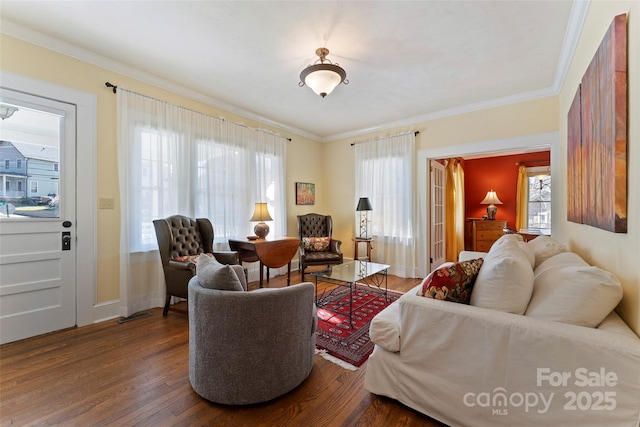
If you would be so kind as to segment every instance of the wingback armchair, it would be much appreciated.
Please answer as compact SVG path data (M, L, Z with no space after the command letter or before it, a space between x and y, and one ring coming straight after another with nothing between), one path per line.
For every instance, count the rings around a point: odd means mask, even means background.
M329 265L341 264L343 261L343 255L340 249L341 241L332 238L332 217L329 215L324 215L312 213L297 216L299 239L300 237L300 270L303 282L306 267L316 265Z
M188 295L188 282L195 275L194 262L189 258L204 253L212 253L219 262L225 264L240 264L237 252L230 251L218 252L213 252L213 244L214 232L211 222L205 218L191 218L180 215L175 215L164 219L158 219L153 221L166 283L166 299L163 311L163 316L167 316L172 296L187 299ZM187 313L181 310L174 310L180 312Z

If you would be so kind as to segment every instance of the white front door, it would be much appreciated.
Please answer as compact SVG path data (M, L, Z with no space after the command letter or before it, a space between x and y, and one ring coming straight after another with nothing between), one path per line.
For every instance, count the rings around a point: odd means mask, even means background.
M0 92L0 104L18 109L13 115L0 122L0 180L3 186L0 196L0 343L10 342L76 325L76 106L2 88Z
M430 193L431 205L430 213L431 235L430 258L429 271L431 271L445 262L446 258L445 235L445 166L436 161L431 161L430 169L431 173L430 181L431 185Z

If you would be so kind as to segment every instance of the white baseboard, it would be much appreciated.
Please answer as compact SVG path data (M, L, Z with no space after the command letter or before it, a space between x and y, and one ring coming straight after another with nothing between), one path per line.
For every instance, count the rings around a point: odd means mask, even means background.
M121 317L120 312L119 300L114 300L99 304L93 306L92 313L92 323L98 323L116 318ZM77 326L83 326L82 324Z

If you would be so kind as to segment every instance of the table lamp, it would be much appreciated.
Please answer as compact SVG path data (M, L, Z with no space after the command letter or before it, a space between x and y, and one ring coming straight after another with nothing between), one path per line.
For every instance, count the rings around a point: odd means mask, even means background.
M496 204L503 204L498 198L496 192L491 189L486 195L484 199L479 203L484 204L488 204L487 211L487 216L489 220L495 220L495 216L497 212Z
M268 211L267 203L255 203L255 207L253 215L250 221L258 221L254 228L255 235L264 240L269 232L269 226L263 221L271 221L273 220Z
M360 213L359 225L360 227L360 233L359 237L364 239L368 239L368 211L372 210L371 204L368 198L360 198L357 206L356 211Z

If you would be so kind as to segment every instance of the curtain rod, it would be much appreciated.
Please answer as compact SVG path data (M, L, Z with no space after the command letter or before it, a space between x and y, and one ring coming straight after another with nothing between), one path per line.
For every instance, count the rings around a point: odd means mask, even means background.
M548 163L550 166L550 160L545 159L541 159L539 160L534 160L523 162L517 162L514 164L519 166L522 165L526 166L529 165L536 163Z
M292 141L292 139L287 137L282 136L273 132L267 131L262 129L258 129L252 128L244 124L235 122L228 122L230 123L250 129L264 133L280 137L285 139L288 141ZM113 93L116 94L118 86L111 83L107 81L104 85L108 88L112 88ZM136 93L138 92L128 91L148 98L154 100L158 100L164 102L168 102L151 97L141 94ZM204 114L204 113L184 107L178 106L179 107L192 112L200 114ZM224 121L229 121L222 117L218 117L218 119Z
M349 145L354 146L357 144L363 143L369 141L363 141L359 142L354 142ZM414 131L414 136L417 136L419 133L419 131ZM391 135L394 136L402 135L404 134L399 134L397 135ZM409 133L408 131L407 133Z

